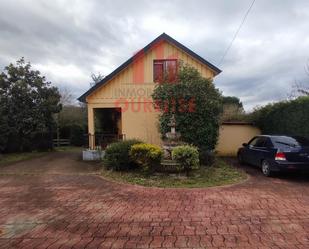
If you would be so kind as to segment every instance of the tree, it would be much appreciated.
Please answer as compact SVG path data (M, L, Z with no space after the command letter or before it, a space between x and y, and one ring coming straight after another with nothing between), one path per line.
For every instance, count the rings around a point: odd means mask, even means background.
M71 144L74 145L78 146L83 145L84 141L84 136L87 132L87 109L84 107L80 106L66 105L68 106L64 106L58 116L58 138L63 138L70 139Z
M0 92L0 130L0 152L2 152L6 147L6 146L8 139L8 133L9 129L8 122L7 111L5 103L5 100L2 95L2 92Z
M242 121L246 119L245 113L242 102L241 102L239 98L232 96L223 96L222 99L223 104L223 108L222 121Z
M309 84L303 84L303 83L296 80L292 86L292 90L290 94L288 95L288 99L292 100L302 96L309 96ZM309 60L308 60L304 68L305 73L309 76Z
M15 63L16 65L12 64L8 65L0 75L0 106L1 118L0 127L1 125L0 135L1 151L8 150L14 150L21 151L31 149L35 146L36 139L44 137L43 135L38 136L37 134L52 134L55 124L53 115L61 110L60 97L59 91L56 87L52 87L50 82L46 81L45 77L41 75L39 71L32 70L30 62L26 63L23 57Z
M238 107L239 108L243 108L243 105L239 98L234 96L222 96L222 101L223 105L234 105Z
M222 111L222 100L220 92L215 87L211 80L202 77L196 69L187 65L179 67L177 81L174 83L168 83L165 79L165 83L157 84L155 88L152 96L154 100L156 108L160 109L160 131L163 138L170 128L169 128L168 124L173 113L175 115L176 123L176 128L181 134L182 140L186 142L208 150L213 150L216 144L218 135L220 115Z
M292 86L292 90L289 96L289 99L295 99L301 96L309 96L309 86L307 86L299 82L295 81L293 85Z
M73 105L74 101L73 102L74 98L71 92L68 88L64 87L62 88L59 89L60 96L61 94L60 103L63 105L61 106L69 105Z
M92 86L97 84L98 83L102 80L103 80L105 76L104 75L103 76L100 72L96 74L94 73L91 74L91 77L93 81L91 84Z

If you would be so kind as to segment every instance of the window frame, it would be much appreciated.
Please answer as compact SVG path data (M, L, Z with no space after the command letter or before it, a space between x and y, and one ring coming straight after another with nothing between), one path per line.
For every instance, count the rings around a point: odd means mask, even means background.
M267 138L258 136L256 137L255 137L248 143L249 147L254 148L263 148L265 147L267 142ZM254 141L257 140L257 142L261 142L258 140L262 140L262 145L264 146L256 146L256 144L254 145L252 145L253 140Z
M176 68L175 75L175 79L172 81L170 82L172 83L176 81L177 81L178 69L178 60L176 59L154 59L153 62L153 82L156 83L162 83L163 80L164 82L164 78L167 71L167 63L165 62L174 61L176 65L175 64ZM157 81L155 78L155 64L158 63L162 63L163 67L163 71L162 69L163 74L162 79L161 81Z

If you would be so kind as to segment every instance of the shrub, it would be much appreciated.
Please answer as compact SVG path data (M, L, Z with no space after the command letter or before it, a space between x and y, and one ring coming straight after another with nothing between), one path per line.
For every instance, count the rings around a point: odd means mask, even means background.
M9 153L16 152L21 152L42 151L48 151L53 149L53 145L52 134L48 132L35 132L30 134L25 137L21 137L17 135L19 134L14 133L10 133L8 137L8 143L5 152ZM20 144L22 144L22 147L20 147Z
M43 133L37 132L32 135L32 141L33 145L30 148L32 149L30 150L46 151L53 149L53 143L52 134L47 132L41 132Z
M309 137L309 128L308 124L309 120L309 96L304 96L293 100L285 101L269 104L265 106L255 109L251 114L251 121L255 123L265 134L276 134L297 135L307 137Z
M83 127L82 127L78 125L73 125L71 126L70 137L70 141L71 145L77 146L81 146L84 145L84 135L85 133Z
M199 153L197 148L193 146L187 145L181 145L183 146L178 146L173 149L172 154L172 158L178 162L188 174L190 170L199 168Z
M160 84L156 84L152 97L156 106L160 110L159 122L161 134L163 138L167 132L171 130L168 124L172 115L175 115L177 131L181 133L181 139L185 142L200 147L206 147L210 150L214 149L217 142L219 127L220 116L222 111L222 98L220 92L215 87L212 81L202 77L200 73L195 69L189 66L181 66L178 71L177 83L169 84L168 82Z
M136 162L138 164L147 169L155 169L155 168L160 162L163 155L163 153L162 149L158 146L152 144L140 143L141 144L136 144L131 147L130 155L132 160Z
M131 147L135 144L141 143L141 141L134 139L129 139L131 140L126 140L110 144L106 149L105 152L104 161L103 159L105 166L109 169L113 169L119 171L124 170L128 170L134 168L135 165L133 160L131 160L129 153L130 153Z
M199 160L201 164L201 165L208 166L212 165L214 163L215 157L215 156L213 152L208 150L205 148L200 148L199 151Z

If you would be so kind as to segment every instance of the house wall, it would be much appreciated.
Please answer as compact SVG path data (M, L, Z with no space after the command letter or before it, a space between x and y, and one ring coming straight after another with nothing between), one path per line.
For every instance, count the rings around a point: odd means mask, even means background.
M150 143L161 144L160 135L158 129L158 113L154 110L151 97L155 84L153 81L153 60L158 59L177 59L185 64L189 64L198 70L203 77L212 79L215 75L214 71L201 63L191 56L168 42L164 41L155 46L145 54L143 54L130 65L108 82L95 91L86 98L88 109L88 125L90 134L94 134L94 123L93 108L119 107L122 108L122 118L121 122L122 132L127 138L138 138Z
M224 125L224 124L220 126L218 144L217 142L216 150L220 156L236 156L237 154L238 148L240 148L241 147L243 143L247 143L250 139L257 135L261 134L261 132L257 127L247 124L232 124Z

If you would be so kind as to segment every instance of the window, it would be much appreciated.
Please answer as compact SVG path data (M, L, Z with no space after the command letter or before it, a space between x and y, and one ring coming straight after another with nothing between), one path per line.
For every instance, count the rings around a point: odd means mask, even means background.
M253 139L249 144L250 146L257 147L264 147L265 145L265 138L261 137L257 137Z
M177 77L177 60L171 59L167 59L169 60L154 60L153 68L154 76L154 82L162 83L163 81L170 82L175 82Z
M270 138L266 138L265 145L265 147L270 148L274 147L273 146L273 144Z
M275 136L274 135L273 140L277 147L281 148L290 147L296 147L305 146L309 146L309 140L303 137L295 136L291 137L285 136Z

